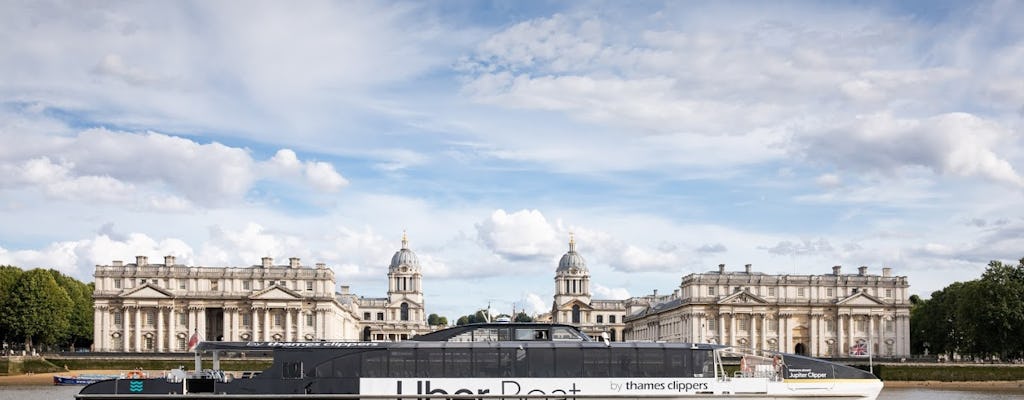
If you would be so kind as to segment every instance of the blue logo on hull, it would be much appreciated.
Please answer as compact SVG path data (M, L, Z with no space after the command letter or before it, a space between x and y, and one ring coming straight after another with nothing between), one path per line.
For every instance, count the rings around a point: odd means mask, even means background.
M129 391L132 392L142 392L143 388L144 382L139 380L133 380L129 382Z

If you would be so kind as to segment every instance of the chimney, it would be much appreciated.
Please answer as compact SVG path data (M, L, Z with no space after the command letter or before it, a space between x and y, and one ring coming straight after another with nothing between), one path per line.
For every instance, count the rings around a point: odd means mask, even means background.
M841 265L837 265L832 267L833 273L833 275L840 275L841 273Z
M654 289L653 292L653 296L656 300L657 296L657 289Z
M862 276L866 276L868 267L866 266L862 266L858 268L858 275Z
M273 258L271 257L263 257L261 258L262 262L262 267L267 268L271 267L273 262Z
M719 264L719 272L720 274L724 274L725 272L725 264Z
M745 264L745 272L750 275L751 271L752 264Z
M882 276L885 277L891 277L892 275L892 268L888 267L884 267L883 269L882 267Z
M300 268L300 258L295 257L291 257L290 259L289 257L289 264L290 268Z
M140 267L148 265L147 257L145 256L136 256L136 265Z
M316 263L316 268L319 269L324 269L326 268L326 264L324 263Z
M346 285L342 285L341 287L340 285L340 291L342 295L348 295L350 292L350 286Z
M175 265L175 257L171 255L168 255L164 257L164 265L167 266L171 266Z
M112 262L112 266L117 267L122 267L123 265L123 261L119 260L113 260Z

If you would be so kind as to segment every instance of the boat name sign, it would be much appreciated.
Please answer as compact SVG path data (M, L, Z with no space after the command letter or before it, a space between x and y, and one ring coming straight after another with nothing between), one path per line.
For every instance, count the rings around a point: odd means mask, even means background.
M574 379L558 378L491 379L483 378L433 378L429 379L361 378L360 383L360 393L371 395L410 395L485 394L506 396L523 395L565 395L567 399L582 395L624 394L633 395L667 395L690 394L713 391L715 383L713 378L581 378Z

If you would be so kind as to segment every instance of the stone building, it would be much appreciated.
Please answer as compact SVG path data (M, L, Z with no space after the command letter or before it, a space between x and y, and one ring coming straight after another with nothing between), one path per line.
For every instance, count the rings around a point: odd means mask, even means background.
M264 257L259 264L246 267L209 267L178 265L174 256L165 256L163 264L150 264L146 256L137 256L134 265L115 260L111 265L97 265L94 275L94 351L155 352L187 351L187 340L196 332L204 340L249 341L382 340L400 340L417 331L427 332L419 264L403 233L402 247L394 256L388 273L389 285L388 297L383 299L363 298L350 294L346 285L337 293L334 272L321 262L312 267L302 265L299 258L290 258L288 265L275 265L271 257Z
M683 277L679 288L671 295L658 298L648 307L627 317L624 330L627 339L717 343L822 357L844 357L852 353L869 352L877 356L902 357L910 354L909 323L910 307L907 277L892 275L892 268L883 268L881 275L869 274L867 267L859 267L857 274L843 274L840 266L834 266L831 274L813 275L775 275L753 272L749 263L743 271L726 271L724 264L716 271L692 274Z

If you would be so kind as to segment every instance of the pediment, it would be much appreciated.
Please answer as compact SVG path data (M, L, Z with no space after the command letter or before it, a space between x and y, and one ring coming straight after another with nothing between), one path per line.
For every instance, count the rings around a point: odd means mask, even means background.
M717 302L719 304L768 304L768 301L747 291L740 291L742 292L737 292L725 297Z
M275 285L253 294L249 298L253 300L288 300L301 299L301 296L297 293L289 289Z
M144 299L161 299L174 297L171 293L160 287L151 285L147 283L141 286L135 288L122 295L123 298Z
M876 297L863 292L859 292L838 301L836 305L857 306L869 306L884 305L886 303Z
M581 310L591 310L594 308L588 304L577 299L565 303L557 308L560 310L566 310L570 309L574 306L578 305Z

